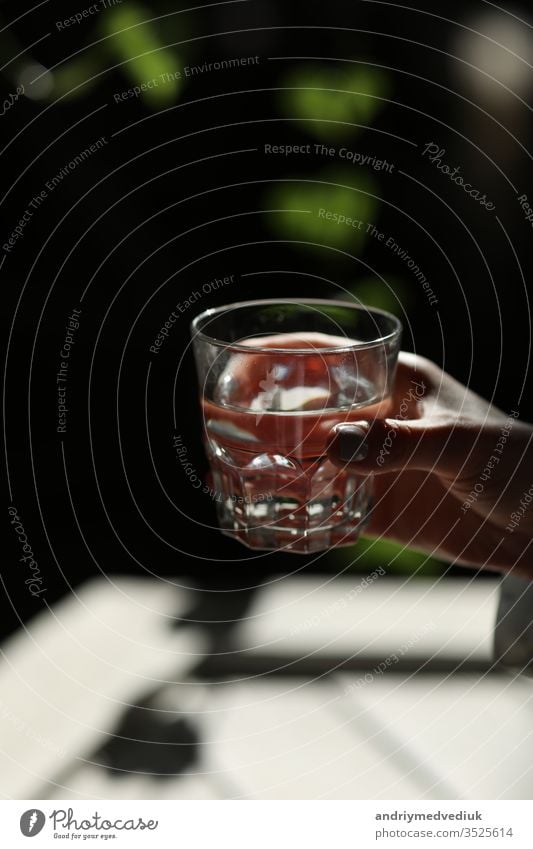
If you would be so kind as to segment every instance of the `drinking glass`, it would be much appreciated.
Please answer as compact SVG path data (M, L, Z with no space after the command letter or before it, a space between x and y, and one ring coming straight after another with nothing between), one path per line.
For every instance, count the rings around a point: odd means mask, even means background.
M388 415L401 334L401 321L384 311L341 301L314 299L284 299L240 302L205 311L194 320L191 327L203 416L203 436L212 474L213 488L221 531L251 548L309 553L335 546L353 545L367 520L373 477L333 466L326 454L327 439L334 425Z

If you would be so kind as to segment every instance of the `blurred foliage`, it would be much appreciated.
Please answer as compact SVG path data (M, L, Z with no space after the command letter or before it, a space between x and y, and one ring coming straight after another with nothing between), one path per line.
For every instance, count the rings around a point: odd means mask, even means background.
M279 214L269 217L270 225L276 229L283 238L315 242L319 245L329 245L356 254L361 252L366 238L366 223L374 220L377 213L376 187L372 178L362 171L348 175L344 171L327 169L320 172L320 182L293 181L276 185L270 192L265 201L267 208L283 210ZM318 215L321 209L362 223L360 228ZM295 213L288 210L310 210L305 213Z
M369 125L383 106L389 91L388 77L372 68L362 67L324 67L314 65L299 67L283 79L285 89L282 93L282 111L293 118L298 117L306 119L306 130L323 141L333 141L353 136L359 129L352 124Z
M73 56L49 72L46 86L36 87L27 95L33 99L72 100L83 97L92 89L107 79L109 70L117 66L115 72L124 78L122 85L118 82L115 88L143 87L138 96L149 107L156 108L176 103L183 84L181 58L172 47L165 46L170 42L186 40L190 25L174 6L168 9L166 3L156 3L157 11L137 0L128 0L127 4L106 9L86 22L86 46L76 51ZM34 67L41 68L35 59L24 52L22 45L5 29L0 35L0 50L5 56L12 55L18 59L6 65L5 73L16 86L26 76L35 77ZM154 79L158 85L147 86ZM157 21L158 14L163 16Z
M137 2L128 2L127 4L109 9L105 15L101 15L101 30L103 35L112 37L103 43L107 50L123 63L122 69L133 85L141 86L149 81L157 80L159 84L142 92L141 96L149 105L158 106L175 102L181 86L181 80L174 77L179 70L174 51L166 47L155 25L150 19L152 15L147 7Z
M419 576L435 576L443 573L443 563L437 559L394 542L384 539L377 540L362 536L356 545L332 550L329 555L334 558L336 568L350 567L355 571L367 573L381 567L387 570L387 574L409 575L415 573Z
M375 224L379 208L379 193L377 184L364 168L349 167L326 168L313 175L316 182L295 181L276 186L267 199L268 207L287 211L267 218L284 238L315 242L319 246L333 246L354 255L362 254L367 240L366 224ZM369 66L356 67L310 65L298 67L283 78L282 112L289 117L302 119L300 127L323 143L345 142L361 133L376 117L390 93L389 78ZM332 549L327 556L332 559L336 568L347 568L366 573L383 566L389 574L432 576L442 573L442 564L436 559L388 540L362 537L354 547ZM413 290L404 279L392 277L382 280L376 275L366 275L349 285L348 290L357 301L367 306L384 309L402 317L412 302ZM338 220L341 215L363 223L355 227ZM338 216L327 219L318 215L320 209ZM295 213L287 210L310 210L310 213ZM334 255L327 253L329 263Z
M160 84L140 91L139 96L148 107L156 108L176 102L182 87L178 72L182 70L177 53L167 43L187 39L187 17L173 14L178 11L175 3L155 3L153 9L137 0L128 0L127 4L109 8L97 18L86 47L52 72L53 86L48 99L81 97L106 77L106 70L115 65L128 86L140 86L156 79ZM280 209L281 213L267 219L281 237L335 247L354 255L362 254L367 237L365 224L376 221L379 206L377 184L367 171L351 166L322 169L315 177L316 182L294 181L278 184L266 198L265 207ZM300 127L320 141L326 143L352 139L375 119L390 93L389 77L370 67L350 66L299 65L284 78L280 102L282 113L292 118L301 118ZM385 567L388 573L427 575L440 575L443 566L438 560L384 539L377 540L361 537L356 546L334 549L329 554L337 568L349 567L358 572L369 572L378 567ZM351 284L348 291L361 303L387 310L400 316L411 305L413 294L404 280L388 276L386 283L375 276L367 276ZM20 56L5 72L15 81L23 69L35 63L5 29L0 35L0 45L5 55ZM360 228L318 216L320 208L364 223ZM311 210L307 213L295 213L288 210ZM157 14L165 15L158 23Z
M93 88L99 81L98 75L104 66L103 58L96 48L88 52L75 57L67 63L59 67L53 71L53 86L49 97L54 100L61 97L67 99L74 99L88 93L89 89Z
M405 280L392 275L384 275L385 281L376 276L370 276L359 279L349 287L350 291L361 304L391 312L400 318L404 318L405 312L414 302L412 287L407 284Z

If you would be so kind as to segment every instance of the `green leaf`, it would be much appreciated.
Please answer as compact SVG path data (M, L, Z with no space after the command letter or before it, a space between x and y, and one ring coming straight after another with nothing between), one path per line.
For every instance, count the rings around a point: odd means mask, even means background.
M385 310L394 314L401 318L405 318L405 313L414 303L414 295L412 290L403 279L383 273L384 281L376 276L362 278L353 283L348 289L359 301L367 306Z
M269 208L283 210L278 213L270 213L268 217L270 224L279 234L288 239L304 240L332 246L357 254L362 250L366 237L366 223L375 220L377 212L376 187L373 179L362 172L353 173L326 170L316 176L316 182L291 182L279 184L269 192L264 204Z
M141 88L139 96L152 106L160 106L175 102L181 87L181 71L174 52L165 46L154 23L149 20L152 15L151 10L138 3L129 2L122 6L110 9L101 17L104 36L112 36L104 43L109 52L123 62L121 69L133 85Z
M90 52L76 57L53 71L53 87L49 98L55 99L64 96L68 100L85 96L89 90L99 83L101 78L97 76L104 66L103 58L98 53L97 48L92 48Z
M370 125L383 105L389 89L387 77L380 72L368 67L348 67L342 66L324 67L316 65L299 68L288 75L283 82L285 89L281 97L283 113L291 117L297 117L305 119L306 130L320 139L335 140L354 135L357 130L353 125Z
M386 570L388 574L394 573L404 575L430 576L437 575L442 573L443 564L435 558L392 541L384 539L377 540L362 536L355 546L331 550L329 557L333 558L337 567L341 564L345 567L349 564L355 571L362 572L372 571L380 566Z

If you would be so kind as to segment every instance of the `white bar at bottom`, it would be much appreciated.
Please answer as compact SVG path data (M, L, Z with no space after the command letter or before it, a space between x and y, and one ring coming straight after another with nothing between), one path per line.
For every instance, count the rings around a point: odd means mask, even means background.
M455 847L471 849L476 846L510 847L520 849L533 846L533 826L530 801L376 801L138 801L0 801L0 823L3 847L28 846L28 837L36 836L36 847L60 846L64 840L85 845L137 846L169 848L194 846L203 849L271 849L275 847L301 847L305 849L322 849L326 846L367 848L372 847Z

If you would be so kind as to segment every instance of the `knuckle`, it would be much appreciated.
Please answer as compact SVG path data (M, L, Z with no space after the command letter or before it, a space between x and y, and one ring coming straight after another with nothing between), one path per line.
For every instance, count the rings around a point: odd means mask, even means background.
M442 374L442 369L433 361L419 354L415 354L410 352L401 352L399 359L403 364L407 366L422 377L426 377L429 382L433 383L439 381Z

